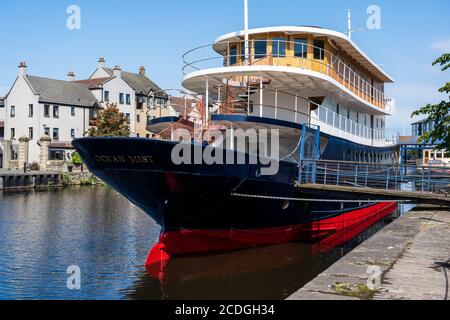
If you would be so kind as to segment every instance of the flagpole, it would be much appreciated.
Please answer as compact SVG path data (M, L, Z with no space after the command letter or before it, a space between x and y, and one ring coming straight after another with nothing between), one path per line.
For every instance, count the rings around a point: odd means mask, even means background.
M248 0L244 0L244 20L245 28L244 26L245 32L245 64L248 65L249 63L249 39L248 20Z

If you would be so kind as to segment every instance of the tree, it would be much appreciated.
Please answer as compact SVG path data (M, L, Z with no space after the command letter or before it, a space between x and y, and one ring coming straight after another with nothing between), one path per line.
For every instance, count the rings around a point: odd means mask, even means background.
M419 142L437 144L436 149L445 149L450 150L450 101L443 100L438 104L429 104L416 111L412 115L412 117L422 115L427 115L429 120L434 122L435 126L433 131L423 134L419 141ZM433 66L440 65L442 71L450 70L450 54L444 54L433 63ZM450 82L447 82L443 87L438 90L442 93L450 94Z
M105 109L99 111L96 121L95 126L89 129L89 137L126 137L130 136L130 126L128 118L124 114L120 112L116 104L107 104Z

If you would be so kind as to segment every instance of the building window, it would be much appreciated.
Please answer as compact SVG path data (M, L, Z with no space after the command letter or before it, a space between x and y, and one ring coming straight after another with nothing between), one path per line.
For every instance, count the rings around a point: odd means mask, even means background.
M364 118L364 126L368 127L367 126L367 115L365 115Z
M49 155L49 160L55 160L60 161L65 160L65 152L62 150L50 150Z
M350 115L351 117L350 110L350 109L347 109L347 119L350 120Z
M130 123L130 113L126 113L126 117L129 123Z
M33 127L29 127L29 139L32 140L33 140Z
M273 38L272 43L272 48L273 56L276 57L285 57L286 55L286 39L284 38Z
M137 122L140 123L140 115L137 115Z
M71 116L75 116L76 114L75 108L73 105L71 108Z
M11 128L10 131L11 129L10 133L11 131L11 140L15 139L15 128Z
M124 94L123 93L119 93L119 104L124 104Z
M294 39L294 56L296 57L303 58L307 58L307 39L301 38L298 38Z
M140 134L138 132L137 137L138 138L140 138Z
M46 127L44 129L44 134L50 137L50 128Z
M341 105L337 104L336 112L339 116L340 114L340 106Z
M15 106L11 106L10 112L10 116L11 118L15 117Z
M150 138L150 134L146 134L146 138Z
M314 59L323 60L324 60L324 50L325 44L324 40L314 40Z
M126 94L126 104L129 105L131 104L131 95L130 94Z
M53 118L59 118L59 106L53 106Z
M71 129L71 138L74 139L75 137L75 129Z
M104 91L104 100L105 102L109 102L110 101L109 98L109 91Z
M356 121L358 125L359 123L359 112L357 112L357 114Z
M44 116L46 117L50 117L50 105L44 105Z
M376 128L379 128L379 120L377 117L376 122Z
M254 48L255 50L255 58L257 59L266 57L267 53L267 40L265 39L258 39L260 40L255 40Z
M230 48L230 65L235 65L237 62L237 46L234 46Z
M33 108L33 104L29 104L29 117L33 117L33 110L34 112Z
M53 140L57 140L55 141L59 140L59 129L57 128L53 128Z

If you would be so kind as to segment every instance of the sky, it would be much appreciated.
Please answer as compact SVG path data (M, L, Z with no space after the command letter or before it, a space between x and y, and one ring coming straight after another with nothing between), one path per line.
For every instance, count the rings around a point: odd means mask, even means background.
M96 68L99 57L105 57L108 66L120 65L122 69L137 72L139 66L144 65L150 78L164 88L180 88L182 76L182 55L189 50L202 45L209 44L222 34L243 29L243 0L214 1L196 0L168 0L162 1L146 0L70 0L26 1L0 0L0 96L6 94L17 76L19 61L27 61L29 74L64 80L68 71L74 71L78 80L88 78ZM441 54L450 52L450 21L448 14L450 7L448 0L370 0L325 0L317 1L295 0L249 0L249 28L288 25L313 25L345 32L347 23L347 9L352 9L354 28L353 40L373 60L395 79L395 83L386 85L387 96L395 97L397 104L397 115L387 120L388 129L410 134L411 113L419 107L427 104L441 101L444 97L437 89L448 81L449 75L430 65ZM368 18L367 9L372 4L381 8L381 30L364 30ZM71 30L65 25L69 16L67 10L70 5L77 5L81 11L80 29Z

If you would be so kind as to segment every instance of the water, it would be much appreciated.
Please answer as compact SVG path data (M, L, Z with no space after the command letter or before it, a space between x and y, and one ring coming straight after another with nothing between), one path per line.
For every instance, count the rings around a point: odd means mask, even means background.
M304 244L289 244L206 257L173 259L169 264L164 278L154 279L148 276L143 266L147 253L157 240L160 229L147 215L111 189L103 187L81 187L47 192L34 192L15 194L0 194L0 299L283 299L297 290L331 265L359 243L390 222L392 218L383 221L345 245L326 252L318 252L316 246ZM79 266L81 271L81 290L68 290L67 285L67 268L73 265Z

